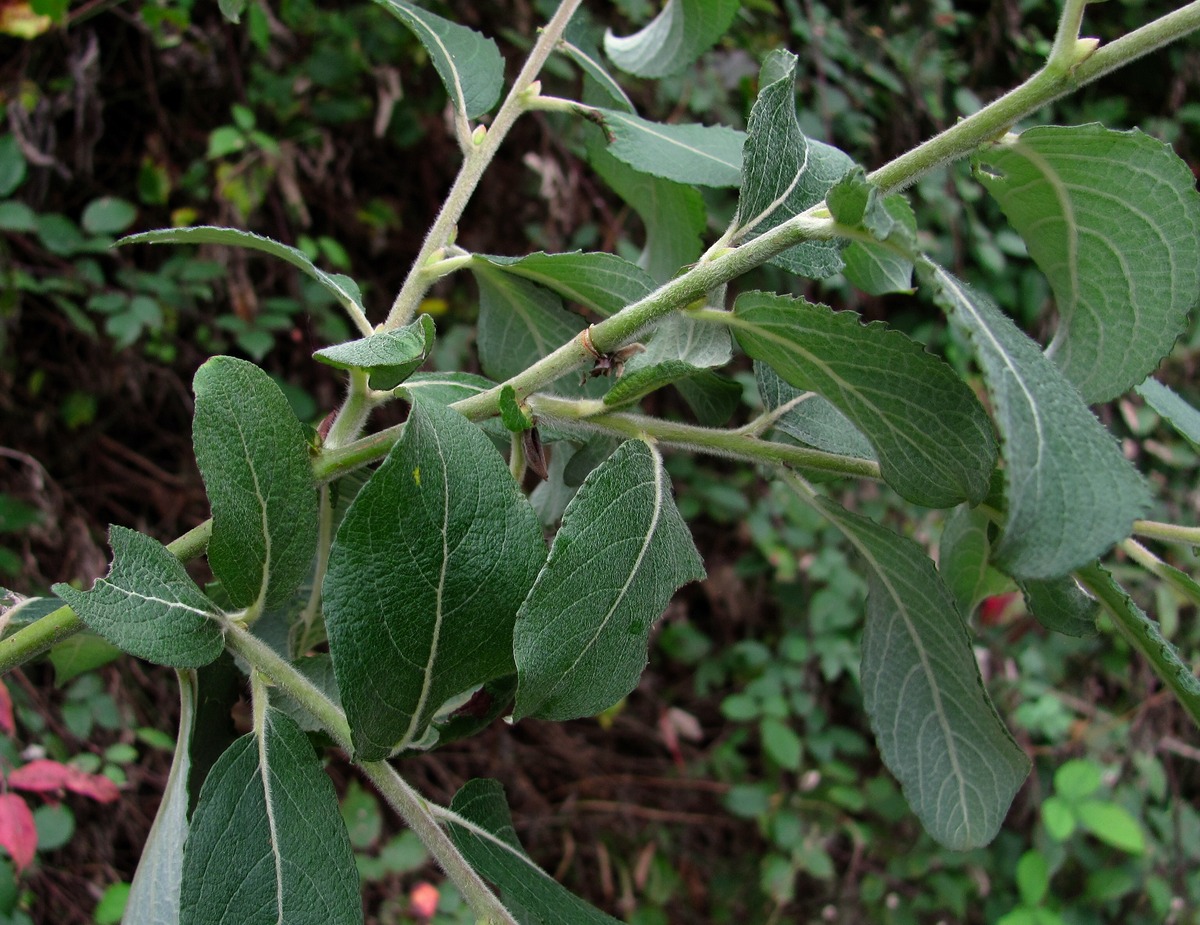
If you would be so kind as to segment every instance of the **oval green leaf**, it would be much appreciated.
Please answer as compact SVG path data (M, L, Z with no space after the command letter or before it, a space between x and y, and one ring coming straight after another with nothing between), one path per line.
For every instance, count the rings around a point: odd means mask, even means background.
M667 76L684 69L718 41L729 27L740 6L740 0L669 0L657 16L637 33L621 38L608 31L604 39L605 52L618 68L640 77L654 78Z

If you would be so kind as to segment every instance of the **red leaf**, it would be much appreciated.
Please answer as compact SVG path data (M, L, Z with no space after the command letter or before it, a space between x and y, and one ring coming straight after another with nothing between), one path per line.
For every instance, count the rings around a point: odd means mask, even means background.
M0 795L0 843L8 852L19 871L25 868L33 859L37 844L37 833L32 813L23 799L15 794L7 793Z
M0 683L0 731L6 735L12 736L15 732L15 724L12 700L7 688L1 680Z
M8 783L12 788L37 792L51 792L66 789L103 803L116 801L120 795L116 784L102 775L94 775L52 760L42 759L28 763L9 774Z

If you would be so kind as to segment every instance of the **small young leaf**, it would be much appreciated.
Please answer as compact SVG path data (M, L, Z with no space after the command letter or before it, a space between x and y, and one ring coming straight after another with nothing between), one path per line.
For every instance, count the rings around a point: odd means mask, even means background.
M655 329L644 351L636 354L627 362L627 372L664 362L679 360L695 367L717 367L726 365L732 358L732 340L728 329L724 326L701 322L685 313L673 313L664 318Z
M841 255L845 265L842 271L851 284L871 295L881 295L891 293L909 293L913 291L912 279L913 263L883 243L855 241L842 251ZM901 194L894 194L883 199L883 205L904 236L910 236L915 239L917 224L915 214L906 199Z
M1029 907L1040 906L1046 895L1049 884L1049 868L1045 857L1037 850L1029 850L1022 855L1017 864L1016 880L1022 903Z
M931 835L943 845L958 851L985 845L994 838L1018 789L1029 772L1030 762L1002 723L984 688L963 619L930 560L918 545L824 499L817 499L818 507L849 538L871 571L867 619L862 642L862 681L864 704L885 762L901 783L909 803Z
M326 622L336 677L360 758L384 758L397 746L417 742L442 704L455 694L513 672L512 633L517 610L532 585L546 554L541 526L488 437L457 412L417 396L403 436L358 495L337 531L323 585Z
M335 790L302 730L284 713L268 707L260 734L250 733L237 740L214 765L201 790L184 851L179 925L245 925L278 921L290 925L358 925L363 919L358 877L348 836L340 815Z
M649 24L631 36L619 37L608 31L604 40L605 52L617 67L636 76L654 78L667 76L684 69L715 43L729 27L740 5L740 0L669 0L661 11Z
M573 894L537 866L522 849L516 836L502 786L497 780L474 779L467 782L453 798L450 808L462 821L450 823L448 827L456 847L480 875L500 888L505 900L513 903L527 914L516 918L525 925L540 923L570 923L574 925L620 925L617 921L597 910Z
M467 119L475 119L491 110L497 101L503 88L504 74L503 60L494 41L469 28L442 18L403 0L375 0L403 22L414 34L428 52L454 106Z
M580 105L579 113L599 125L603 131L611 154L637 171L680 183L710 187L738 187L741 182L742 147L745 139L743 133L722 125L678 124L655 123L626 112Z
M92 630L128 653L155 663L180 668L199 667L216 659L223 649L223 635L218 619L220 611L192 581L181 563L161 544L147 536L119 526L112 526L108 537L114 556L108 575L96 581L91 591L82 592L62 583L52 588Z
M874 460L875 455L870 443L842 412L822 396L788 385L768 364L756 361L753 365L759 393L765 407L771 411L793 402L792 407L775 420L774 427L783 433L805 444L827 452Z
M1191 170L1167 145L1139 131L1117 132L1094 124L1079 126L1040 126L997 144L976 157L978 178L1000 205L1054 289L1061 323L1047 351L1089 404L1116 398L1151 374L1185 328L1188 314L1200 299L1200 199Z
M213 357L197 370L193 385L196 396L193 436L195 455L208 492L213 515L213 530L207 553L213 571L236 607L272 607L287 600L309 573L316 549L318 528L318 496L312 476L308 438L282 391L258 366L232 357Z
M978 604L987 597L1003 592L1011 586L1005 577L989 565L990 543L988 532L990 521L981 511L963 506L956 510L945 523L939 545L939 572L963 613L969 616Z
M582 305L606 317L650 294L655 288L654 281L639 267L614 254L576 251L568 253L549 254L540 252L521 257L506 257L475 254L474 260L492 265L504 271L521 277L558 294L562 298Z
M1004 533L996 549L996 564L1018 578L1055 578L1096 557L1130 533L1133 520L1142 515L1149 500L1143 480L1061 372L993 303L933 264L923 266L934 287L934 295L972 343L994 403L994 413L1004 444L1007 515Z
M499 402L501 418L506 429L513 433L521 433L533 427L533 421L527 410L522 408L516 399L516 393L512 386L505 385L501 391Z
M1185 401L1175 392L1154 378L1149 378L1136 387L1137 393L1165 420L1180 434L1196 447L1200 449L1200 411Z
M704 577L703 564L671 496L669 480L657 451L641 441L629 441L590 474L566 510L547 561L519 612L513 641L519 681L514 721L529 716L558 720L594 715L614 704L634 688L646 664L648 633L679 586Z
M433 347L435 332L434 320L428 315L423 313L412 323L394 331L381 331L364 338L315 351L314 358L333 367L343 369L365 369L370 373L369 386L378 390L391 390L406 379L424 363Z
M1018 581L1028 609L1043 626L1053 631L1077 637L1093 636L1097 633L1096 620L1099 610L1099 603L1083 592L1073 577L1069 575L1051 579L1034 579Z
M856 314L771 294L750 292L739 296L729 321L740 344L752 358L767 363L791 386L820 393L839 409L871 442L886 481L908 500L931 507L948 507L966 499L978 503L986 495L997 454L989 419L972 392L946 363L924 351L919 344L880 323L863 325Z

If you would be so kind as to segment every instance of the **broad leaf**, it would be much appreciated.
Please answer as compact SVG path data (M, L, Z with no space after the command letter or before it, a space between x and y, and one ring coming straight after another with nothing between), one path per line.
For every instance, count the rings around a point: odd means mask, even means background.
M579 113L599 125L604 133L610 151L616 158L642 173L684 184L714 187L735 187L740 186L743 133L722 125L670 124L652 122L622 111L579 105Z
M996 455L990 420L970 390L946 363L924 351L921 345L879 323L863 325L856 314L766 293L746 293L738 297L730 323L740 344L751 357L768 364L790 385L822 394L864 434L873 447L885 480L908 500L931 507L948 507L967 499L977 503L986 495Z
M516 836L502 786L497 780L474 779L467 782L454 796L450 808L461 821L448 824L449 832L457 848L480 875L500 888L503 898L523 910L515 916L522 925L548 925L553 922L574 925L619 925L616 920L600 912L569 891L537 866L522 849Z
M617 702L635 687L646 665L648 633L679 586L704 577L703 564L671 496L670 482L657 451L641 441L628 441L589 475L566 510L547 561L519 612L513 641L519 681L514 720L529 716L559 720L594 715Z
M188 784L191 765L191 741L195 720L195 706L197 695L197 677L194 671L179 671L178 675L181 705L179 727L173 760L165 789L149 834L146 840L126 902L124 921L141 925L177 925L180 918L180 899L184 850L189 830L188 811L189 799Z
M740 5L740 0L668 0L659 14L648 24L632 36L619 37L608 31L604 40L605 52L617 67L636 76L654 78L667 76L684 69L719 40L732 22Z
M344 925L363 922L357 870L334 788L306 737L289 716L267 707L261 729L241 737L216 761L201 790L184 851L180 925Z
M428 52L454 106L466 119L474 119L490 111L497 101L503 88L504 64L494 41L469 28L442 18L403 0L376 0L379 4L401 20L414 34Z
M1200 411L1184 400L1174 391L1154 378L1149 378L1136 387L1137 393L1165 420L1180 434L1195 446L1200 448Z
M417 373L405 381L404 386L406 393L416 394L424 399L447 405L489 390L497 384L484 377L469 373L459 372L436 372L434 373Z
M831 185L853 167L853 161L839 149L808 139L800 129L795 106L795 56L785 50L775 50L765 60L759 94L748 121L742 168L743 179L736 220L741 236L754 238L822 201ZM842 268L839 242L808 241L791 248L771 259L771 263L799 276L817 279L832 275Z
M1053 631L1077 637L1094 636L1097 632L1096 620L1099 610L1099 604L1082 590L1073 577L1068 575L1051 579L1018 581L1028 609L1044 627Z
M951 320L969 337L991 395L995 417L1004 443L1006 512L1005 530L995 550L995 563L1014 576L1025 578L1054 578L1094 558L1131 533L1132 522L1143 513L1149 497L1142 478L1122 454L1117 443L1087 408L1078 393L1042 351L987 299L933 264L927 265L935 297L949 311Z
M512 649L513 621L546 555L539 520L488 438L460 414L417 396L402 438L355 499L336 534L323 587L326 622L336 676L359 758L376 759L419 740L438 709L453 695L515 671Z
M294 266L315 280L334 296L338 302L357 314L365 314L359 289L352 279L341 274L330 274L321 270L300 250L262 236L236 229L213 226L196 226L192 227L161 229L127 236L116 242L118 246L137 243L158 244L213 244L247 248L270 254Z
M912 277L913 263L882 242L870 243L855 241L842 251L841 255L845 265L842 271L851 284L871 295L881 295L891 293L908 293L913 291ZM905 198L899 194L893 194L882 201L889 214L905 235L910 235L915 239L917 224L915 214Z
M754 368L757 386L765 408L773 411L787 405L791 406L775 420L773 427L783 433L805 444L827 452L874 460L875 456L870 443L842 412L826 399L813 392L796 388L786 382L767 364L755 361Z
M851 542L870 569L870 592L862 645L862 683L864 703L885 763L900 782L907 799L929 833L945 846L960 851L988 844L996 835L1012 800L1030 770L1030 762L1001 721L984 688L962 615L930 560L918 545L824 499L816 500L820 508Z
M216 659L224 647L219 608L194 584L181 563L164 546L147 536L114 524L108 535L114 558L107 576L96 581L92 589L84 593L62 583L52 588L91 629L127 653L155 663L180 668L196 668Z
M938 571L962 613L970 615L981 601L990 596L1011 590L1011 582L989 564L990 544L988 533L990 522L984 512L963 506L959 508L947 519L939 542L938 557Z
M611 315L651 293L655 287L653 280L639 267L614 254L577 251L551 254L540 252L521 257L506 257L476 254L474 260L492 265L504 271L528 280L557 294L564 299L580 304L605 317Z
M976 156L978 178L996 199L1054 289L1060 320L1048 352L1089 404L1114 399L1142 380L1157 367L1186 326L1188 314L1200 298L1200 200L1190 168L1167 145L1138 131L1117 132L1094 124L1073 127L1037 126Z
M318 496L312 476L308 438L282 391L257 365L230 357L213 357L197 370L193 385L196 397L193 431L194 453L208 492L213 516L213 530L207 553L213 572L236 607L272 607L287 600L309 574L317 544Z
M369 387L379 390L391 390L407 378L424 363L433 347L435 328L433 320L428 314L422 314L414 322L397 330L378 332L367 337L318 350L313 357L319 361L339 369L361 369L369 371Z

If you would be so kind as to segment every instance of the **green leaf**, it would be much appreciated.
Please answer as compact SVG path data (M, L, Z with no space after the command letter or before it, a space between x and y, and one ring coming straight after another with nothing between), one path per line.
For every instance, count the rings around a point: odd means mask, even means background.
M1003 442L1005 489L1007 512L1004 532L996 548L995 562L1012 575L1025 578L1055 578L1096 557L1130 533L1133 521L1143 514L1149 499L1143 480L1061 372L991 301L930 263L923 270L930 275L935 297L948 311L952 322L968 336L984 375Z
M435 373L418 373L405 380L404 388L407 393L419 395L422 399L442 404L451 404L465 398L490 390L496 383L482 376L461 372L439 372Z
M206 552L213 571L236 607L272 607L287 600L309 573L316 550L318 526L318 495L313 481L307 434L280 388L258 366L232 357L213 357L197 370L193 383L196 399L192 436L196 459L208 492L213 515L213 533Z
M1035 850L1026 850L1018 861L1016 871L1016 882L1023 905L1033 907L1039 906L1045 898L1049 887L1049 866L1044 855Z
M454 106L467 119L475 119L491 110L500 97L504 79L504 63L494 41L469 28L444 19L403 0L376 0L379 4L401 20L414 34L428 52Z
M613 104L626 111L633 112L635 108L624 89L599 60L599 52L586 29L577 27L583 18L576 15L568 26L565 38L558 43L555 50L567 55Z
M288 925L340 925L363 922L359 883L352 852L332 784L302 730L282 712L267 707L260 729L238 739L215 763L201 790L184 853L180 925L249 925L284 922Z
M534 426L531 414L517 402L515 390L512 386L507 385L502 388L499 400L500 413L502 422L505 428L512 433L518 434L530 429Z
M929 833L942 845L959 851L988 844L997 833L1012 800L1028 773L1031 763L1002 723L984 688L965 625L951 595L921 547L825 499L816 500L820 509L848 538L870 568L870 590L862 646L862 683L864 703L885 763L900 782L907 799Z
M1053 840L1061 843L1067 840L1073 833L1076 827L1076 819L1070 804L1058 797L1051 796L1042 803L1041 810L1042 820L1048 834Z
M765 718L760 724L760 732L765 753L782 768L793 771L799 771L802 753L802 744L798 735L788 723L774 718Z
M241 14L244 12L247 0L219 0L218 5L222 15L225 19L235 24L240 22Z
M742 237L755 238L821 201L833 183L853 167L853 161L838 149L808 139L800 129L795 106L795 55L781 49L771 52L764 63L760 92L749 117L742 169L743 178L736 222ZM808 241L791 248L771 259L771 263L799 276L821 279L841 270L840 243L832 241Z
M701 369L679 360L669 360L658 364L629 372L618 379L604 396L603 401L606 406L614 408L635 403L645 396L667 385L700 373Z
M655 78L668 76L684 69L718 41L730 26L740 6L740 0L669 0L658 15L639 31L630 36L618 37L610 31L604 37L605 52L618 68L640 77Z
M630 371L668 361L680 360L696 367L717 367L726 365L732 358L732 342L728 329L722 325L701 322L685 313L672 313L662 320L656 328L644 351L633 356L628 362L626 368Z
M1054 789L1058 795L1074 803L1091 796L1099 790L1102 784L1101 769L1092 761L1085 759L1073 759L1063 764L1054 773Z
M540 252L521 257L506 257L487 255L473 255L474 262L483 262L525 279L558 294L562 298L582 305L606 317L643 298L655 289L654 281L639 267L614 254L576 251L567 253L548 254Z
M236 229L211 226L160 229L127 236L117 241L117 246L132 244L211 244L241 247L270 254L294 266L315 280L336 298L338 302L355 314L363 315L362 297L356 284L350 278L340 274L329 274L319 269L302 251L265 237Z
M841 256L845 264L843 272L850 283L870 295L881 295L891 293L909 293L913 291L912 277L913 263L884 243L855 241L842 251ZM915 214L906 199L901 194L893 194L883 200L884 207L900 229L902 235L915 239L917 224Z
M714 187L738 187L741 182L742 147L745 137L743 133L722 125L670 124L652 122L622 111L579 105L578 112L602 128L610 152L619 160L642 173L684 184Z
M0 136L0 198L9 196L21 185L27 174L27 164L26 160L15 135L7 133Z
M1046 126L1034 128L977 154L977 176L1027 243L1030 254L1051 282L1059 314L1059 327L1047 351L1089 404L1114 399L1141 381L1157 367L1186 326L1188 314L1200 298L1200 199L1191 170L1166 144L1138 131L1118 132L1093 124L1072 127Z
M1175 392L1154 378L1149 378L1136 387L1136 391L1147 403L1156 412L1178 432L1196 447L1200 449L1200 411L1184 400Z
M370 388L384 391L395 388L424 363L433 347L436 327L431 316L423 314L411 323L397 330L378 332L367 337L325 348L314 353L314 358L328 365L342 369L364 369L370 372Z
M566 510L547 561L518 613L514 644L519 684L513 720L529 716L559 720L593 715L613 705L635 687L646 664L648 633L679 586L704 577L703 564L671 496L670 483L657 450L640 441L628 441L590 474Z
M1145 837L1142 829L1137 820L1122 805L1102 800L1087 800L1075 805L1075 812L1080 825L1101 841L1129 854L1138 855L1145 853Z
M698 374L676 381L673 385L690 407L701 425L707 427L720 427L727 423L741 403L743 388L739 382L708 370L701 370Z
M585 325L582 318L564 309L557 295L524 279L481 264L471 267L480 288L480 310L477 331L477 340L481 366L489 377L502 381L513 377L579 334Z
M961 611L968 616L983 599L1011 588L1008 579L989 565L990 543L988 532L990 522L987 515L977 509L960 507L946 520L939 545L939 572L954 596Z
M22 233L33 233L37 228L37 215L30 207L20 201L0 201L0 231L8 231Z
M768 364L755 361L754 368L757 386L765 407L772 411L789 404L793 406L776 419L773 426L783 433L805 444L827 452L874 460L874 451L866 437L828 400L813 392L796 388L785 382Z
M84 230L93 235L121 233L136 221L137 207L126 200L111 196L105 196L90 202L82 214L81 223Z
M948 507L966 499L976 503L986 496L996 453L991 424L976 397L948 365L899 332L878 323L862 325L858 315L767 293L746 293L738 297L730 323L741 346L753 358L769 364L789 385L822 394L870 440L885 480L908 500L931 507Z
M512 647L513 621L546 555L541 526L488 437L458 413L417 396L402 438L356 497L337 532L323 586L326 622L337 680L359 758L376 759L419 740L440 706L452 696L515 671Z
M188 817L189 799L188 783L191 766L191 741L195 720L195 706L198 693L196 672L182 670L178 675L181 705L179 726L170 773L151 829L144 846L125 906L125 921L142 925L176 925L179 921L184 849L189 829Z
M55 686L61 687L74 678L100 667L113 661L122 654L122 650L99 636L89 632L81 632L54 645L47 656L54 667L55 675Z
M147 536L116 525L110 527L109 540L114 556L107 576L96 581L91 591L81 592L65 584L54 585L52 590L73 609L89 628L127 653L155 663L180 668L199 667L217 658L223 648L223 635L219 621L220 611L193 583L182 564L161 544Z
M1022 592L1028 609L1043 626L1050 630L1072 636L1081 637L1093 636L1097 634L1096 620L1099 610L1099 604L1082 590L1073 577L1068 575L1050 579L1030 579L1016 582Z
M521 925L543 925L547 923L569 923L573 925L620 925L616 920L600 912L569 891L537 866L522 849L516 836L502 786L497 780L474 779L467 782L454 796L450 808L457 818L448 825L450 835L459 851L482 877L499 887L505 900L513 903L525 913L516 916Z

